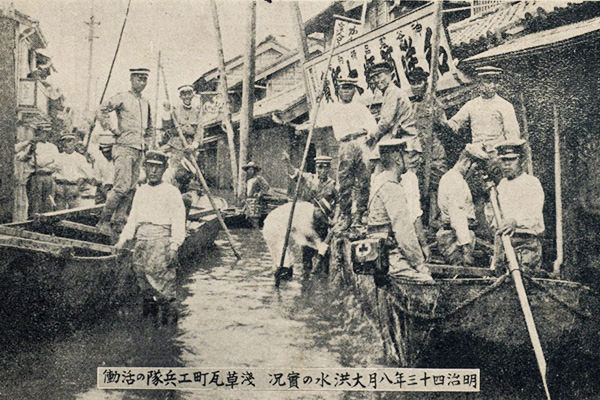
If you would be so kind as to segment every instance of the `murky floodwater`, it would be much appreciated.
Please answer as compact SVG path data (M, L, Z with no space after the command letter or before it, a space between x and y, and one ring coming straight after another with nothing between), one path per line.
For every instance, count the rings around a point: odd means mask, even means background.
M371 367L384 366L381 341L375 329L361 312L356 298L347 292L335 292L322 281L303 282L298 277L275 290L273 284L270 259L259 232L252 230L235 230L233 236L244 258L239 262L235 259L222 234L216 242L216 246L194 265L184 265L179 276L180 297L183 301L184 313L176 327L155 327L152 322L133 314L118 314L100 321L95 325L58 338L49 338L41 344L24 344L3 354L0 360L0 398L13 400L28 399L58 400L193 399L344 399L516 399L541 398L538 385L529 383L509 391L495 387L502 379L482 387L482 393L464 394L375 393L357 392L302 392L152 391L106 391L96 389L96 367L101 366L159 367L269 367L273 366L302 367ZM486 377L482 377L482 385L486 385ZM594 398L577 396L572 398Z

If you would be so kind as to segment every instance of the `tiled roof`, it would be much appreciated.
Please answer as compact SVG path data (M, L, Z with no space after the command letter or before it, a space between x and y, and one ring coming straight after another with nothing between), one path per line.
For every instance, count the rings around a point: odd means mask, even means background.
M575 3L582 3L584 0L535 0L533 1L526 1L508 2L492 12L473 19L468 19L449 25L448 30L452 47L458 47L485 38L489 35L497 35L518 33L522 24L526 20L536 16L550 13L559 8L563 8Z
M470 63L510 54L514 55L538 49L546 48L550 46L567 46L575 40L587 37L597 40L600 29L600 17L540 32L533 33L507 42L482 53L476 55L465 60L466 63ZM596 36L588 36L592 34Z

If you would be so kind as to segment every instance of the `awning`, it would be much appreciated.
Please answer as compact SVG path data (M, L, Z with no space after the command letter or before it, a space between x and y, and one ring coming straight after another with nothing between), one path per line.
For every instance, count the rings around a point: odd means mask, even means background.
M550 49L555 49L572 46L581 42L598 40L600 37L600 17L548 30L538 32L520 37L512 40L506 43L463 60L460 64L474 65L486 62L493 62L526 54L538 53Z

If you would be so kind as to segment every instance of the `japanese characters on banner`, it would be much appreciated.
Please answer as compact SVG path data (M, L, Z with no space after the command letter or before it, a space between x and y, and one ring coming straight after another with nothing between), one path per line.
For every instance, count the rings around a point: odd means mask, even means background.
M336 19L334 29L335 34L336 46L339 46L345 43L353 40L363 34L363 26L357 21L343 17L339 16L334 16Z
M97 371L97 388L103 389L193 390L250 391L395 391L418 392L480 392L480 369L436 369L414 368L151 368L129 367L99 367Z
M435 23L433 2L379 28L362 35L349 33L352 27L348 21L336 21L334 36L335 48L329 71L326 76L327 80L322 100L328 103L338 101L337 94L338 80L344 78L357 78L360 86L365 89L364 93L356 97L367 104L377 91L374 83L369 80L369 71L373 64L386 61L393 67L393 82L413 96L413 88L422 88L426 85L430 70L432 37ZM457 70L453 62L446 34L440 35L439 69L437 88L441 90L459 86L459 83L455 77ZM329 54L325 53L309 61L305 65L310 81L311 99L315 99L319 93L327 64Z

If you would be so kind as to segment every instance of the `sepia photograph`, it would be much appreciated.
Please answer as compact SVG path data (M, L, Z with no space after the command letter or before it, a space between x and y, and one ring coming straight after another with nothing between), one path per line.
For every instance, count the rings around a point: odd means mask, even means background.
M600 0L0 0L0 347L0 400L389 400L600 399L600 163Z

